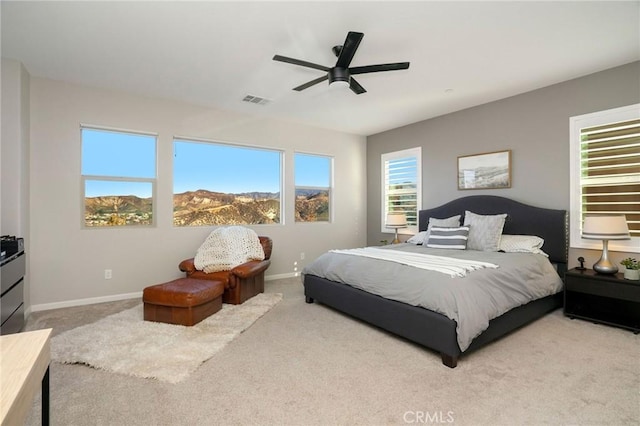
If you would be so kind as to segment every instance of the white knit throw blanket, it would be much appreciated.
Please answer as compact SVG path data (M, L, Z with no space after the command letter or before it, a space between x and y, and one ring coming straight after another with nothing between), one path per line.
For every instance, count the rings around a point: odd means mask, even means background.
M486 268L498 268L498 265L486 262L461 259L417 253L397 251L372 247L361 248L341 250L329 250L335 253L360 256L395 262L414 267L438 272L446 274L452 277L465 277L466 273L477 269Z
M207 273L219 271L224 271L232 269L237 266L251 260L263 260L265 256L264 251L257 235L253 230L240 226L232 226L214 229L197 251L194 261L196 269L201 270Z

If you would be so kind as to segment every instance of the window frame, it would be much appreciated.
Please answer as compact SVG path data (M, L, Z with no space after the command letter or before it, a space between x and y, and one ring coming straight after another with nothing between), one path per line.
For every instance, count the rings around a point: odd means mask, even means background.
M395 233L395 228L389 228L385 226L386 216L388 212L387 195L388 183L386 177L386 162L403 158L415 157L416 163L416 221L415 225L409 225L405 228L398 229L398 234L409 235L417 234L419 229L419 212L422 208L422 148L420 146L393 152L383 153L381 157L381 214L380 218L381 222L380 227L382 233Z
M581 235L582 223L581 149L581 129L636 119L640 119L640 103L627 106L570 117L570 247L574 248L602 250L602 241L583 239ZM640 253L640 237L633 237L629 240L609 240L609 249L615 251Z
M334 210L333 205L334 199L333 194L334 190L334 164L335 158L330 155L298 151L294 151L294 223L298 224L319 223L332 223L334 218L333 215ZM296 220L296 206L295 204L297 196L297 190L300 189L310 189L327 190L329 197L328 205L329 209L328 220L324 221L300 221ZM329 160L329 187L316 187L297 185L295 177L296 176L295 169L297 165L297 155L312 156L325 158Z
M81 229L120 229L143 228L150 228L157 227L157 186L158 164L158 133L96 125L80 123L80 178L81 194L80 201L81 223ZM90 130L111 133L153 137L154 141L154 176L150 178L142 177L135 177L111 175L92 175L83 173L83 163L84 145L83 130ZM86 223L86 181L113 182L146 183L151 183L151 193L152 213L151 223L147 224L124 225L112 226L88 226Z
M279 195L279 222L275 223L256 223L238 224L238 226L281 226L285 225L285 198L284 189L285 159L284 150L262 146L217 140L208 139L186 136L174 135L172 139L172 148L175 153L176 142L212 145L242 149L272 152L278 154L279 164L278 174L279 184L278 189ZM172 179L171 184L172 188L171 197L171 204L172 208L171 221L173 228L192 228L208 226L231 226L233 225L217 224L189 225L176 225L174 221L173 212L175 189L175 178L176 174L175 165L175 156L172 166Z

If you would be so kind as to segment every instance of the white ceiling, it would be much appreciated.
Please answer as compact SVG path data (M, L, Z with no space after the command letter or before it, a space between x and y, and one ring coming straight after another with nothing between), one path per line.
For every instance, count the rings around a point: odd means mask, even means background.
M369 135L461 109L503 98L640 59L640 2L480 2L263 2L178 1L166 2L15 2L1 1L2 56L23 62L30 75L176 100L252 114L274 117L361 135ZM343 42L349 30L365 33L351 66L407 61L412 63L408 70L358 75L357 80L368 92L358 96L347 90L330 90L325 82L298 93L291 88L321 76L323 72L271 60L275 53L331 67L336 61L330 47ZM272 100L265 106L241 102L247 93Z

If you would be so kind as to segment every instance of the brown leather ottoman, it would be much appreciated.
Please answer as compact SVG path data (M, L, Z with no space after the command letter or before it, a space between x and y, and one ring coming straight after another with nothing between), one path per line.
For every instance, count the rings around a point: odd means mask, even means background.
M197 323L220 310L222 306L222 295L224 291L224 283L216 281L182 278L165 283L147 287L143 290L144 314L144 320L189 326Z

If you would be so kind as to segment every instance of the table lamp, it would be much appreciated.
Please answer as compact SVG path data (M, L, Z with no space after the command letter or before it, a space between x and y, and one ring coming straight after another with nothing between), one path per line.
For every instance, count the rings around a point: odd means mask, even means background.
M391 244L396 244L400 242L398 235L398 229L407 227L406 217L404 213L388 213L386 217L386 228L395 228L395 237Z
M618 272L618 267L609 260L608 255L608 240L629 240L630 236L625 215L613 215L609 214L595 215L585 215L582 231L582 238L587 239L603 240L603 248L601 257L593 266L593 270L602 274L614 274Z

